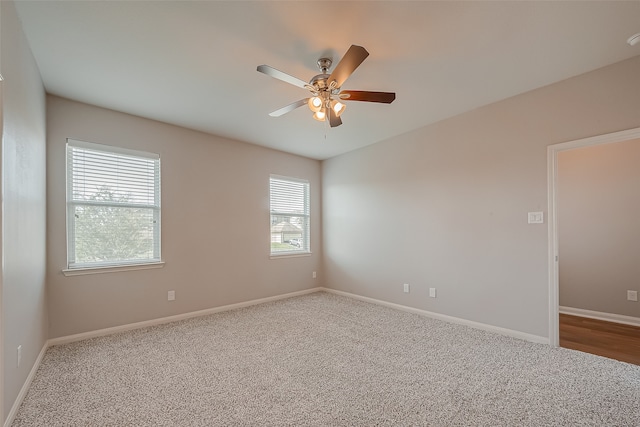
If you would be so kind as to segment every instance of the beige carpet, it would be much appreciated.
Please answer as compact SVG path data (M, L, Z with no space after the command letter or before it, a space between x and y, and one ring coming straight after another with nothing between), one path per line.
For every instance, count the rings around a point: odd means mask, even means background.
M325 293L318 293L218 314L50 348L12 426L438 426L640 426L640 367L570 350L539 345L418 316Z

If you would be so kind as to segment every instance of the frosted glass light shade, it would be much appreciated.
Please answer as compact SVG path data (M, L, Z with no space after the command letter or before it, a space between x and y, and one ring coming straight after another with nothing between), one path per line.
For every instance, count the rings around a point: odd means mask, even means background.
M337 117L340 117L346 108L346 105L337 100L332 100L331 103L331 107Z
M319 96L316 96L309 98L308 105L311 110L311 111L316 112L320 111L322 107L322 100Z
M313 114L313 118L316 120L321 121L325 121L326 115L326 113L324 109L317 111Z

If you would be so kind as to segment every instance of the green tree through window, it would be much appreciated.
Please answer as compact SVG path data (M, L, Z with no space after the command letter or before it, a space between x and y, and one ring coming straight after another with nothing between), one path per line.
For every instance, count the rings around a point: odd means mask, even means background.
M75 257L77 263L100 263L133 260L141 260L153 258L154 229L155 223L153 210L146 208L119 207L115 205L128 203L129 195L118 196L108 187L101 187L98 192L89 197L88 202L112 202L105 205L76 205L74 213L75 233Z
M67 146L67 171L68 265L69 269L78 268L156 262L160 261L160 165L158 155L85 142L69 140Z

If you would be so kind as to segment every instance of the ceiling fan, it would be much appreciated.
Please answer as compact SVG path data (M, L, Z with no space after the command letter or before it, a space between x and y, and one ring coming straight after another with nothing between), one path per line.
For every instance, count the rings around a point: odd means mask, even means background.
M308 83L304 81L266 65L257 66L257 71L291 84L311 91L311 97L302 99L270 113L271 117L278 117L306 104L313 112L313 118L319 121L324 121L328 120L331 127L336 127L342 124L341 116L346 106L340 101L356 101L373 102L391 104L395 99L395 92L380 92L345 90L341 90L342 85L361 63L366 59L369 54L365 48L352 44L330 75L328 71L331 67L333 61L329 58L321 58L316 62L322 73L313 77Z

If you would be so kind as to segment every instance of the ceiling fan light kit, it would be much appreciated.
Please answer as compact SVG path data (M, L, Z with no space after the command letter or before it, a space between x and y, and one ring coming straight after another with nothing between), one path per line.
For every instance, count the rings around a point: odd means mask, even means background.
M345 110L347 106L340 100L384 103L389 104L395 100L395 93L387 92L353 91L341 91L342 85L369 54L363 47L352 45L335 68L332 73L328 74L333 61L329 58L320 58L317 63L321 73L313 77L308 83L266 65L257 66L258 71L293 85L309 90L312 96L293 103L270 113L271 116L278 117L306 104L313 113L313 119L320 121L329 121L330 127L336 127L342 124L340 117Z

